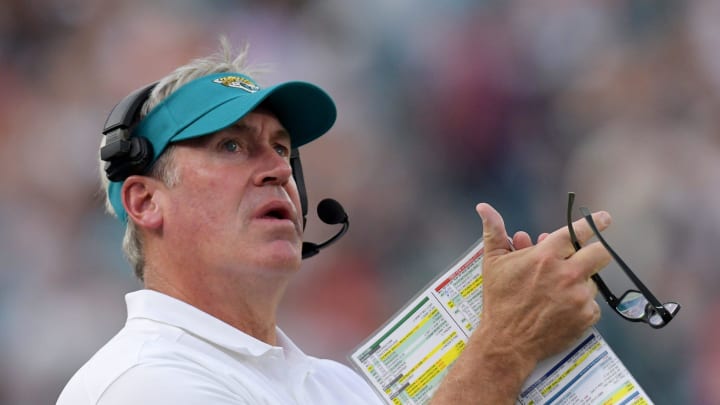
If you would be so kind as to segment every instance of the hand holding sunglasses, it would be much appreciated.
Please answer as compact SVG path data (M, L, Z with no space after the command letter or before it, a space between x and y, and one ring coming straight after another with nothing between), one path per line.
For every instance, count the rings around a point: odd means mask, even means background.
M597 228L588 209L583 206L579 209L595 235L638 289L634 290L627 290L619 299L615 296L597 273L591 276L592 280L596 283L600 292L610 307L623 318L632 322L644 322L655 328L661 328L668 324L680 310L680 305L675 302L669 302L662 304L609 245ZM567 224L573 246L577 252L581 247L572 225L572 210L575 197L574 192L568 193Z

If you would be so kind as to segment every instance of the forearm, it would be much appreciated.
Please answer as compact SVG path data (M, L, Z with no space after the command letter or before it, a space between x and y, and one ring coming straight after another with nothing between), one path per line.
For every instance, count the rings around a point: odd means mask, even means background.
M510 342L500 342L489 332L480 328L473 335L463 353L454 364L433 397L431 405L460 404L493 405L514 404L518 396L523 383L532 371L536 364L535 360L515 350Z

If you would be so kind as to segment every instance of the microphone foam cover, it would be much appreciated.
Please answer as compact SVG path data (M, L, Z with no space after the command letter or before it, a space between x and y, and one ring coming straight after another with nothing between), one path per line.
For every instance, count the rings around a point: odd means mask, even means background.
M334 224L338 224L347 221L347 215L343 207L337 201L333 199L328 198L323 200L318 204L317 211L319 217L324 223L333 225Z

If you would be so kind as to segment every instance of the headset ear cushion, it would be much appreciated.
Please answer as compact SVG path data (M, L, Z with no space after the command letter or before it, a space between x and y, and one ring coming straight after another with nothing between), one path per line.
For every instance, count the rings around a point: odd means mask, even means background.
M105 169L107 176L110 181L124 181L128 176L139 174L144 174L149 168L152 162L153 156L153 149L152 145L147 138L141 137L133 137L124 142L130 142L130 147L127 156L122 156L110 159L105 165Z
M150 167L153 157L153 149L152 145L148 139L144 137L131 137L131 149L129 159L132 162L133 170L132 174L144 174Z

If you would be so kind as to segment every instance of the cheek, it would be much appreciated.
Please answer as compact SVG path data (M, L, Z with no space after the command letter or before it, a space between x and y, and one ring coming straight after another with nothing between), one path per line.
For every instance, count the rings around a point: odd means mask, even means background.
M303 217L301 200L300 199L299 192L293 178L288 184L288 187L286 187L286 191L291 201L296 209L297 217L301 224Z
M231 218L229 216L237 212L237 201L232 201L232 196L236 194L226 183L216 178L204 176L198 176L199 172L192 175L184 177L173 192L172 213L176 218L180 218L188 226L187 231L197 230L214 226L225 226Z

